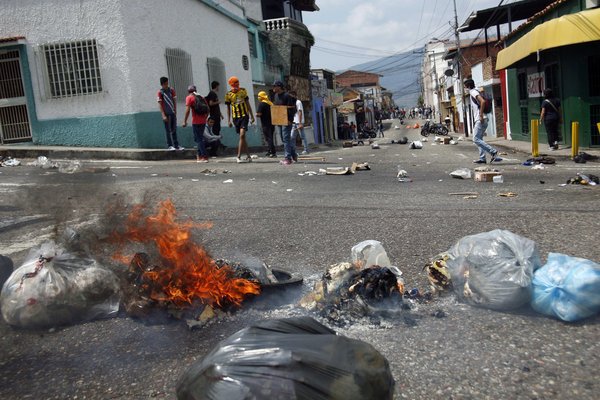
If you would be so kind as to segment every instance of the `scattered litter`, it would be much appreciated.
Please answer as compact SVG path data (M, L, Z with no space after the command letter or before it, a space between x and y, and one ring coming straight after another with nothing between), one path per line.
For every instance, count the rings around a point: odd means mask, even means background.
M493 183L502 183L504 182L503 177L502 175L496 175L495 177L494 175L492 179Z
M294 190L290 188L289 188L285 190L288 192L292 192Z
M306 170L305 175L309 176L313 176L318 175L318 173L314 171L307 171Z
M378 143L376 142L375 142L371 144L371 148L374 149L380 149L380 147Z
M410 146L410 149L421 149L423 148L423 144L422 141L413 141Z
M453 290L459 298L471 304L497 310L506 310L515 309L529 303L531 298L530 288L533 277L533 271L541 266L541 259L535 242L506 230L494 230L492 231L463 237L447 252L449 256L446 262L451 276Z
M113 272L101 266L92 258L81 258L67 253L65 249L52 242L47 242L30 252L22 266L14 271L4 285L0 298L3 317L8 324L25 328L48 328L83 321L116 316L119 309L120 297L119 280Z
M412 178L411 180L408 176L408 172L405 170L400 167L402 166L398 166L397 179L400 182L412 182Z
M192 182L197 182L200 180L198 179L191 179Z
M421 141L424 142L428 142L429 141L428 138L422 138Z
M505 192L501 193L498 193L498 196L501 197L516 197L518 196L517 193L511 192Z
M157 176L159 175L155 173L150 175L153 177Z
M0 165L4 167L12 167L19 166L21 165L21 161L17 159L9 157L8 157L1 162Z
M381 242L374 240L365 240L352 247L351 252L352 262L358 265L362 268L366 268L375 265L383 267L387 267L391 266L391 262Z
M58 165L58 169L59 173L63 173L72 174L77 172L81 170L82 166L80 161L76 160L75 161L60 163Z
M57 163L50 160L45 156L38 156L37 159L27 164L29 166L39 167L43 169L49 169L58 168L58 167Z
M464 135L463 137L462 135L458 137L457 140L458 141L464 141Z
M258 155L254 154L253 154L249 157L252 159L258 159L259 158Z
M572 184L587 185L594 186L600 184L600 179L597 175L577 173L577 177L571 178L567 181L567 184Z
M233 183L233 180L232 179L228 179L228 180L223 181L224 184Z
M272 181L272 185L273 184L277 185L279 183L275 181Z
M399 130L401 128L399 126L395 125L394 128L395 130Z
M537 164L532 167L532 170L541 170L545 169L543 165L544 164Z
M250 178L249 181L256 181L256 178Z
M449 144L453 145L457 145L458 143L457 141L452 139L452 140L449 141Z
M453 193L449 193L449 195L456 196L476 196L479 194L476 192L455 192Z
M494 177L497 176L501 175L500 172L493 172L489 171L485 172L476 171L475 173L474 180L477 182L492 182Z
M394 393L394 380L389 363L383 355L368 343L339 334L309 317L295 317L284 319L274 319L256 323L235 333L220 343L201 360L195 362L181 377L177 386L177 399L199 399L203 398L220 399L325 399L368 400L391 399Z
M540 156L538 157L534 157L527 160L527 162L529 162L541 164L555 164L555 162L556 162L554 158L545 156Z
M534 310L543 314L558 318L564 321L575 321L592 316L600 311L600 265L592 261L557 253L549 253L547 263L534 273L532 285L532 299L531 304Z
M472 177L472 173L470 169L466 168L461 168L459 169L454 171L449 174L454 178L461 179L471 179Z
M541 180L538 182L541 184L545 184L545 181Z
M299 176L305 176L305 173L298 173Z
M362 171L369 170L371 169L367 161L362 163L353 163L351 167L352 172L357 171Z
M298 161L320 161L325 162L326 160L326 158L325 157L313 156L299 156L298 159Z
M469 196L464 196L463 199L467 199L468 200L473 199L477 199L478 197L478 195L467 195Z
M500 152L497 154L502 155L504 155L505 156L509 154L506 152Z
M338 158L338 160L343 160L343 158Z
M330 167L325 169L325 174L328 175L349 175L353 174L353 172L350 167Z

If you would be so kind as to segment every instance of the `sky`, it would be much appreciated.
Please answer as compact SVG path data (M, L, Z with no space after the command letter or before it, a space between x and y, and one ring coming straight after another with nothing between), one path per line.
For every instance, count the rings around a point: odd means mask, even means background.
M397 53L421 47L434 37L440 39L453 38L454 11L453 0L315 0L321 11L313 12L303 12L303 20L317 41L311 51L311 68L327 68L335 71ZM458 23L461 26L472 11L498 6L501 0L456 0ZM507 4L517 0L507 0L502 4ZM490 29L488 34L494 34L496 29ZM468 35L472 37L479 32L475 32ZM468 36L461 34L461 38Z

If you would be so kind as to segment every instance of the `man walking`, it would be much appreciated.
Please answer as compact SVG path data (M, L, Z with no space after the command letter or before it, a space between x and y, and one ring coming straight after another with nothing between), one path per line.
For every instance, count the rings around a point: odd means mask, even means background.
M217 136L220 135L221 127L221 120L224 119L219 106L221 102L218 97L218 92L220 87L220 83L214 80L211 84L211 90L205 98L207 101L210 109L209 116L213 119L214 123L212 127L212 133Z
M160 88L157 94L157 100L162 117L166 133L167 146L169 151L180 150L180 151L185 149L179 146L176 131L177 126L176 115L176 94L174 89L169 86L168 78L163 76L160 79L161 90Z
M308 144L304 130L304 125L305 119L303 105L301 101L297 97L297 93L294 91L290 91L289 93L295 100L296 114L295 112L293 123L291 135L291 143L294 149L296 144L296 139L299 133L301 137L304 149L301 154L309 154Z
M203 137L209 109L205 99L197 93L197 89L195 85L190 85L188 88L188 95L186 98L186 109L183 122L182 127L186 127L189 114L191 109L192 117L192 124L194 139L197 144L197 162L202 163L208 163L208 158Z
M239 163L252 161L249 151L246 139L246 134L250 117L253 124L255 121L247 92L245 88L240 88L238 77L232 76L228 81L231 88L225 97L225 104L227 105L228 117L228 123L229 127L235 126L236 133L239 135L239 141L236 160ZM245 160L240 159L243 151L247 156ZM233 115L233 124L232 122Z
M279 81L275 81L273 85L274 99L273 104L287 107L287 125L280 126L281 133L285 152L285 159L280 162L283 165L290 165L293 161L297 161L298 156L294 147L292 147L291 131L295 113L296 103L294 99L285 91L283 82Z
M497 156L498 151L483 140L483 136L488 125L488 118L484 111L487 101L475 87L473 79L466 79L464 82L465 87L468 89L473 109L476 110L474 118L476 118L475 124L473 130L473 143L479 147L479 159L474 161L475 164L486 164L486 152L490 154L490 163L502 161L502 158Z
M273 104L270 100L266 92L260 91L258 94L259 103L257 107L257 111L256 116L260 119L261 123L261 127L266 143L267 141L268 150L266 155L267 157L276 158L276 151L274 141L274 127L272 123L271 114L271 107Z

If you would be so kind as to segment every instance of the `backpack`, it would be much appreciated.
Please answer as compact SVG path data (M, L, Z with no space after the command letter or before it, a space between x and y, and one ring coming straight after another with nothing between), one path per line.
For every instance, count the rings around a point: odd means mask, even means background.
M194 93L195 99L193 107L194 110L197 115L204 115L209 113L209 107L205 99L205 98L200 95Z
M487 114L492 112L492 102L493 100L491 96L487 93L478 91L479 95L485 100L485 106L483 110L484 113ZM477 98L473 98L473 100L480 108L479 100L478 102Z

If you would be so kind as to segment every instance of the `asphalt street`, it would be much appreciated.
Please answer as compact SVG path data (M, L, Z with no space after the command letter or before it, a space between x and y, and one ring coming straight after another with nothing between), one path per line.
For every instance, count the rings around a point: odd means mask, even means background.
M207 165L189 161L85 161L83 172L67 174L26 165L0 168L0 253L11 257L17 267L32 247L61 235L67 226L85 233L91 248L101 254L106 212L116 202L154 206L161 200L172 199L181 218L213 222L212 229L195 231L196 237L213 255L242 261L251 258L263 260L272 266L304 275L305 283L300 289L285 291L253 303L198 330L189 330L184 323L150 324L122 317L43 331L18 330L0 321L0 399L174 399L177 380L186 369L209 352L219 341L256 320L307 314L296 304L330 264L350 260L350 248L362 240L381 240L392 262L402 270L408 287L428 288L423 266L435 255L449 249L460 237L499 228L508 230L536 241L543 259L552 251L600 261L598 242L600 187L561 185L578 172L600 175L600 163L577 164L564 160L537 170L521 165L527 155L509 152L496 167L503 173L504 183L481 183L451 178L448 173L460 167L472 168L478 152L469 140L454 145L435 144L431 138L420 151L390 141L405 136L417 140L419 130L389 129L376 150L367 145L347 148L336 147L313 154L327 159L282 166L274 159L260 158L251 163L236 164L233 158L212 159ZM597 399L600 388L600 316L568 324L536 314L527 308L507 314L461 304L451 296L405 311L378 324L365 322L343 327L330 326L339 333L371 343L389 360L396 383L396 399ZM368 162L372 170L344 176L305 174L326 167L349 166L354 162ZM398 167L407 171L413 182L397 182ZM476 199L451 193L477 192ZM504 192L515 192L517 197L499 197ZM441 309L447 317L432 316ZM200 172L208 168L217 173Z

